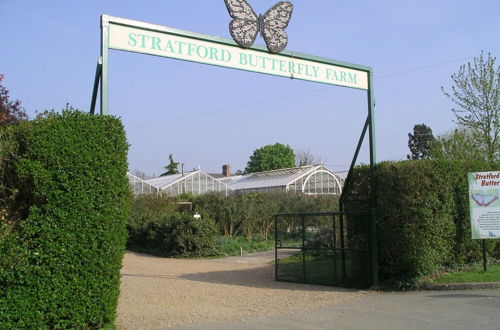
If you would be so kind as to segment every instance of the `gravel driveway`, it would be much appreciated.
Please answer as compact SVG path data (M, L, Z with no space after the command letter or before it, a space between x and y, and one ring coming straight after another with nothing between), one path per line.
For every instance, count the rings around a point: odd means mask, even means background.
M351 302L367 292L362 291L274 281L274 267L267 263L274 259L274 252L257 253L239 257L230 257L218 259L177 259L163 258L131 252L126 252L123 263L117 322L118 329L151 329L164 328L188 324L218 321L243 321L251 317L261 316L284 315L298 311L313 310L327 305Z

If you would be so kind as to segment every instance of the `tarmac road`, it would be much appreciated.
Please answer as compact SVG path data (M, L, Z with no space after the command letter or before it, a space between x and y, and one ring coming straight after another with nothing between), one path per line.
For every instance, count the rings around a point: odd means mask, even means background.
M311 311L300 311L286 316L254 317L227 322L196 323L174 329L324 329L500 329L500 290L468 290L466 291L428 291L397 293L384 293L365 295L354 301L350 301L343 304L333 304Z

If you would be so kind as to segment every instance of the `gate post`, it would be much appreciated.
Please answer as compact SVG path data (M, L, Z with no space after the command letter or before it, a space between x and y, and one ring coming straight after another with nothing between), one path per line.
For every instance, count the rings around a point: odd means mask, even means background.
M101 75L101 88L100 111L100 115L106 115L109 113L108 110L109 105L108 98L108 72L109 36L109 15L101 15L101 56L102 60Z
M278 262L278 230L278 215L275 215L274 219L275 235L275 280L278 280L278 270L279 265Z
M373 71L370 69L368 73L368 108L369 130L369 140L370 162L370 234L371 266L372 278L372 285L379 285L378 249L377 238L377 217L376 213L377 209L377 198L376 165L375 124L374 113L375 101L373 93Z
M301 215L302 236L302 256L303 272L302 277L303 275L303 282L306 283L306 260L305 241L305 215Z

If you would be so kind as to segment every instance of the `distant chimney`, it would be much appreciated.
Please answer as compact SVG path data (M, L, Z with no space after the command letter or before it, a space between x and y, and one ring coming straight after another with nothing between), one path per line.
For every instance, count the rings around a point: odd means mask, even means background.
M231 176L230 170L230 166L228 165L223 165L222 169L222 173L224 177L228 177Z

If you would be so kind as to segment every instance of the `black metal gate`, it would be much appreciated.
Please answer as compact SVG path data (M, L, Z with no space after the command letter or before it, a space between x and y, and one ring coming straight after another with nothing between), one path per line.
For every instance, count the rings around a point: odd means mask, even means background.
M323 285L362 288L366 288L372 285L371 267L370 234L370 215L368 211L346 211L340 212L284 214L275 215L275 279L279 281L287 281Z

